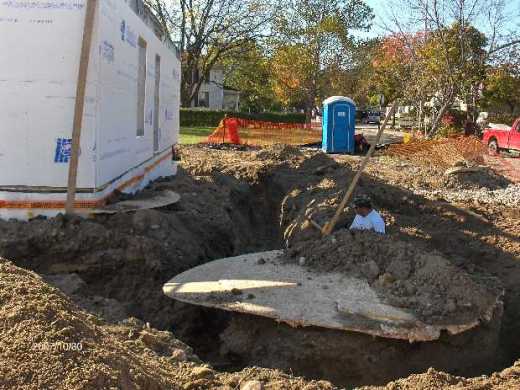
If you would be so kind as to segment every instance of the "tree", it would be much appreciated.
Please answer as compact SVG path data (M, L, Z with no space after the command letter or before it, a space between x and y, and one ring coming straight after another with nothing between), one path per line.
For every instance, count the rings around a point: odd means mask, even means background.
M402 99L406 96L408 88L410 87L410 77L413 73L415 64L413 60L415 48L415 43L412 47L408 42L413 41L408 36L406 40L401 36L395 34L385 38L383 41L372 50L372 60L370 64L371 68L367 76L368 89L371 91L370 95L380 94L384 95L386 101L392 101L399 98Z
M208 79L210 71L217 63L238 53L242 52L243 47L248 47L251 43L261 39L268 35L270 23L283 5L279 2L273 2L265 0L146 0L147 5L152 8L165 29L179 44L181 53L182 65L181 101L183 106L190 106L192 102L197 102L200 88L203 82Z
M517 113L520 108L520 72L518 68L510 64L505 64L491 69L489 69L486 79L484 83L483 99L482 103L484 107L493 109L499 111L502 106L506 106L509 110L509 114L513 115Z
M278 99L285 108L304 108L309 115L311 110L315 106L317 93L320 70L312 59L310 51L307 46L300 44L291 44L277 47L274 53L271 64L271 73L273 80L274 91Z
M273 84L273 79L271 75L271 59L265 54L263 49L257 44L250 44L242 53L227 58L222 61L225 71L225 84L230 87L240 90L241 96L241 105L242 109L254 112L261 112L267 110L272 111L280 108L280 104L274 91Z
M369 80L369 75L372 59L372 54L375 49L380 43L380 39L370 39L368 40L357 40L352 42L347 53L349 57L347 61L345 58L338 58L327 65L323 71L323 75L320 90L322 97L339 95L348 96L354 99L358 106L364 106L368 104L373 106L379 105L379 95L376 103L370 104L369 99L374 95L374 91L366 81Z
M392 15L387 26L388 30L405 39L414 36L419 29L424 38L421 45L408 44L414 62L413 73L401 80L410 89L430 96L433 107L431 125L427 134L432 137L436 132L446 111L452 104L456 98L463 100L470 109L468 113L475 119L480 86L484 78L486 65L499 59L503 51L512 50L520 44L517 33L504 35L500 34L506 19L504 0L401 0L390 6ZM477 24L485 30L480 31L475 28ZM487 32L487 37L483 31Z
M485 78L485 67L484 60L486 53L484 49L486 42L486 38L482 33L472 26L461 27L457 22L449 27L436 30L429 34L424 45L419 48L418 52L423 80L428 86L429 91L437 108L428 135L433 136L436 132L446 111L452 106L456 97L470 103L478 88L479 84Z
M285 10L276 17L274 26L276 32L274 41L275 51L274 60L276 72L283 72L275 76L279 87L285 85L292 90L285 95L285 100L295 99L300 101L303 105L308 118L320 94L320 89L323 84L323 77L327 68L336 67L346 68L350 57L352 42L351 30L369 30L373 16L371 9L361 0L291 0ZM290 72L291 60L298 71ZM298 73L296 76L290 73ZM279 88L279 92L284 92Z

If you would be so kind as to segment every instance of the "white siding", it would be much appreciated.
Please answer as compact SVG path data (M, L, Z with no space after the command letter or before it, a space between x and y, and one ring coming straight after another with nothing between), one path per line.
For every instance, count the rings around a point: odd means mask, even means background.
M159 133L159 152L177 142L179 126L180 80L180 64L174 53L166 47L133 11L124 2L113 0L103 0L101 8L100 38L97 43L101 52L107 44L113 48L113 60L101 56L100 67L100 103L98 123L98 157L96 186L100 187L129 169L153 157L153 116L155 84L155 58L158 53L161 58ZM136 107L137 102L138 40L140 36L147 44L147 67L145 106L145 123L144 136L136 137L137 123Z
M0 1L0 109L0 185L61 187L65 185L68 172L68 164L54 162L57 138L71 138L75 93L83 29L84 7L83 1L12 1ZM94 136L96 108L98 103L96 66L98 62L97 50L92 50L85 105L84 128L81 145L82 152L78 175L78 187L92 187L94 183ZM41 8L45 3L52 7Z
M213 68L210 72L209 80L208 80L201 85L199 92L199 102L202 103L203 100L205 100L205 95L209 96L209 101L207 106L199 105L201 107L205 107L212 110L223 110L225 105L224 100L224 90L223 86L224 78L224 73L222 69L218 68Z

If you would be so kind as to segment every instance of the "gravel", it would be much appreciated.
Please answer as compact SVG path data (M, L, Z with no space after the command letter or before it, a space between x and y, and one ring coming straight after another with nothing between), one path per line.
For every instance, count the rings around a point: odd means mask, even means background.
M512 207L517 207L520 203L520 184L512 184L507 187L502 189L491 190L486 188L453 190L449 189L435 190L425 190L415 189L414 192L425 197L436 199L442 198L451 202L470 202L482 204L502 205Z

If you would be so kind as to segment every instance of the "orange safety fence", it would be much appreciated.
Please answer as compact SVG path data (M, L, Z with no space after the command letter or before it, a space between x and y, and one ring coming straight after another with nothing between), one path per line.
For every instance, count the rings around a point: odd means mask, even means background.
M387 154L405 158L419 164L432 164L445 168L450 167L461 161L464 161L479 164L483 163L486 148L478 138L470 136L469 137L459 136L459 137L436 139L438 140L420 140L412 139L409 143L392 145L387 149Z
M313 129L309 125L300 123L281 123L251 120L238 118L225 118L207 139L207 143L224 143L239 144L261 146L276 144L300 145L320 142L322 136L321 129Z

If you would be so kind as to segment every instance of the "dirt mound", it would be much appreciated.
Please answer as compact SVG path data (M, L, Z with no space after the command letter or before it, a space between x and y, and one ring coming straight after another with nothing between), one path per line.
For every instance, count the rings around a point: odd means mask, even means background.
M256 153L256 158L263 160L268 160L283 161L290 160L295 158L302 157L303 155L299 148L293 146L282 144L275 144L265 148Z
M270 370L250 369L234 374L221 374L206 366L202 366L189 347L174 338L171 333L154 330L137 320L130 319L118 325L109 325L79 309L59 291L45 283L37 274L16 267L4 259L0 259L0 321L2 325L0 329L0 389L40 389L44 388L85 389L117 388L122 389L195 389L235 388L248 381L260 381L268 389L332 389L328 382L311 383Z
M320 272L340 272L353 277L365 279L380 295L383 300L394 306L408 309L421 320L427 323L458 324L466 322L470 323L479 318L490 320L500 291L497 281L486 279L487 284L477 280L453 265L439 254L426 252L409 243L401 241L396 237L368 232L343 229L328 237L317 240L297 242L286 251L286 261L300 264Z
M408 161L382 154L376 157L371 165L368 166L367 172L388 182L393 183L401 187L416 190L450 190L485 189L494 190L504 188L511 184L511 180L489 168L481 165L475 166L462 161L458 166L448 168L441 166L437 166L429 164L421 164L412 161Z
M37 275L14 266L5 260L0 259L0 316L2 323L0 342L0 352L2 363L0 367L0 388L107 388L116 386L126 388L179 388L172 372L167 372L172 361L187 361L191 354L190 348L165 333L128 326L108 326L78 309L56 289L44 283Z
M494 190L507 187L511 182L506 178L497 174L492 170L488 168L484 168L474 171L470 171L466 172L462 171L451 174L444 173L445 178L444 183L446 188L453 189L473 189L486 188L490 190Z
M393 381L384 386L378 387L362 387L358 390L435 390L439 389L450 390L482 390L486 389L507 390L520 388L520 361L517 361L513 366L500 372L494 373L489 376L484 375L476 378L466 378L455 376L430 368L427 372L420 374L412 375L404 379Z

